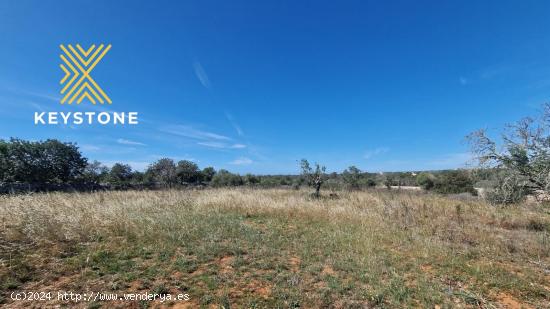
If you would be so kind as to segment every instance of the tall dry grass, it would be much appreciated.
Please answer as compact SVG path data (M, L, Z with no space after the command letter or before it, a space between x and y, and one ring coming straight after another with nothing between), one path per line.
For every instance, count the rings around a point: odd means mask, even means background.
M194 288L198 304L229 303L246 306L251 299L265 306L290 306L296 301L302 306L376 306L387 307L448 305L498 307L513 304L544 307L550 305L550 216L544 207L526 205L498 208L476 200L464 200L420 193L377 190L365 192L340 192L336 198L312 199L306 191L282 190L217 189L200 191L106 192L87 194L52 193L0 197L0 259L0 278L12 284L2 286L5 296L9 289L45 286L47 282L31 265L38 262L47 269L59 267L65 272L82 273L82 268L90 271L78 279L84 282L91 277L109 282L109 268L114 273L133 272L117 264L123 259L131 260L134 265L150 265L151 258L167 269L164 273L149 276L156 283L170 274L179 259L187 259L185 280L197 284ZM215 263L227 256L234 258L230 275L218 269L209 273L215 285L195 273L203 267L223 267ZM270 291L256 300L259 291L235 292L246 284L240 280L249 276ZM101 269L100 251L115 256L106 271ZM14 256L25 262L24 267L30 268L20 277L21 266L12 260ZM130 282L145 275L144 271L124 280ZM43 248L58 248L59 255ZM166 261L161 259L165 254L171 257ZM265 276L255 277L260 272Z

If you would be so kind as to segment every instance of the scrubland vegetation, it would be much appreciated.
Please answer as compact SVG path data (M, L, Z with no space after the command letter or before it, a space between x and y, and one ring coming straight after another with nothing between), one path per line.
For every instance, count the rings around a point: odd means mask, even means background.
M150 189L222 187L281 188L299 189L306 186L313 187L316 196L320 196L321 188L333 191L346 190L360 190L383 185L387 188L418 185L427 190L432 190L441 194L458 193L476 193L473 186L478 179L485 179L468 170L448 170L425 172L418 175L414 172L369 173L352 166L339 173L326 173L326 168L318 163L310 164L306 159L300 160L301 175L240 175L221 169L217 171L212 167L199 168L196 163L186 160L176 162L169 158L163 158L151 163L144 172L133 170L128 164L116 163L109 168L98 161L89 161L79 150L77 144L65 143L56 140L36 141L32 142L18 139L6 141L0 140L0 194L12 193L66 191L90 192L100 190ZM428 186L424 181L430 181Z
M407 307L430 308L549 308L550 301L550 212L542 203L495 207L475 198L454 198L428 193L378 189L363 191L342 191L331 197L324 193L319 199L311 196L310 191L285 189L221 189L199 190L123 191L88 193L44 193L0 197L0 288L3 306L20 308L63 305L57 301L42 303L13 302L8 296L11 291L46 291L51 290L140 292L147 291L165 293L186 292L192 297L187 303L165 303L161 306L243 308L316 308L323 307L346 308L402 308ZM64 303L82 308L160 307L160 302L119 302Z
M181 306L185 307L308 308L408 308L550 308L550 136L550 105L546 105L541 117L524 119L513 125L495 142L484 129L474 133L468 138L478 165L470 169L443 171L367 173L352 165L341 173L328 173L322 164L299 161L301 175L240 175L211 167L199 168L194 162L159 159L142 172L120 162L108 168L97 161L89 162L74 144L51 140L32 142L15 139L0 142L0 193L19 193L0 195L0 305L18 308L64 306L89 308ZM55 299L43 303L15 302L9 296L12 291L140 292L189 294L190 300L182 303L134 302L121 301L68 303ZM415 191L400 190L402 186L417 186ZM479 197L477 188L488 189ZM68 189L73 193L55 192Z

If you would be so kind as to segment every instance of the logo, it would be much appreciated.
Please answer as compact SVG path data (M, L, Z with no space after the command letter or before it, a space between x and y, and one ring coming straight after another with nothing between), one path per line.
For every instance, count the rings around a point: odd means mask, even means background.
M98 64L105 56L111 48L110 44L106 46L103 43L96 48L95 44L91 45L86 51L77 43L75 48L72 44L62 45L58 45L63 53L59 55L62 62L59 66L65 74L59 82L62 88L60 92L62 96L60 100L60 104L80 104L85 98L93 104L112 104L112 100L108 96L90 74ZM138 112L124 112L104 111L100 112L90 111L43 111L39 112L34 112L34 125L68 125L72 126L89 125L139 125Z
M64 71L65 75L60 82L62 88L60 92L62 95L61 104L66 103L71 104L76 100L76 104L79 104L86 98L94 104L96 104L96 101L102 104L106 103L111 104L111 100L93 78L90 74L95 67L103 58L111 48L110 44L105 47L102 43L97 49L95 44L90 46L86 51L78 44L76 44L76 49L70 44L66 46L61 43L60 48L64 53L59 56L63 62L59 67Z

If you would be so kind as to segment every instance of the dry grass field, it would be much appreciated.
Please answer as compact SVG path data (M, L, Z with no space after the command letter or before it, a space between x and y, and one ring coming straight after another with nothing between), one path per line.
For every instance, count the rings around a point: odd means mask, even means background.
M452 198L420 193L377 190L362 192L341 192L334 198L311 199L307 191L235 189L213 189L198 191L110 192L86 194L55 193L0 197L0 306L19 308L60 306L86 308L204 307L227 308L408 308L550 308L550 213L544 206L522 205L498 209L477 200ZM132 302L126 301L69 303L55 300L41 302L12 301L9 294L15 291L60 291L188 293L191 299L186 302Z

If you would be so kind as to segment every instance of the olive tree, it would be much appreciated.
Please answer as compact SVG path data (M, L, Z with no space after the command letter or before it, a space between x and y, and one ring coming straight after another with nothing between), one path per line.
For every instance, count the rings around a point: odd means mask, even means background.
M101 183L101 181L106 179L110 171L108 167L104 165L100 162L96 160L95 159L92 163L88 162L87 166L85 168L83 173L83 177L86 182L97 184Z
M212 167L205 167L201 172L201 179L206 182L210 182L212 179L216 174L216 170Z
M360 188L361 174L362 173L360 169L355 166L350 166L349 168L343 171L342 176L344 181L350 189L354 189L355 190Z
M514 203L519 201L528 194L532 194L538 198L548 198L550 191L550 104L545 104L541 113L538 117L526 117L515 123L507 125L501 134L501 139L497 141L489 136L487 130L483 129L473 132L467 137L472 151L480 166L484 168L493 168L497 171L498 179L495 190L489 196L492 200L499 203Z
M326 170L325 166L321 166L317 163L315 163L315 167L313 169L310 164L306 159L302 159L300 162L301 169L303 178L306 180L307 184L315 189L315 196L318 197L320 196L320 189L322 185L326 180L326 176L325 172Z
M115 163L111 168L108 177L109 181L111 184L120 185L127 184L130 180L132 177L132 169L130 165L121 163Z
M197 164L191 161L187 160L182 160L177 163L176 169L176 173L178 180L182 183L198 183L201 179L201 172Z
M177 177L176 170L176 166L173 160L168 158L162 158L152 164L148 168L147 173L151 175L154 180L160 183L169 187L172 187L173 184L176 183Z

